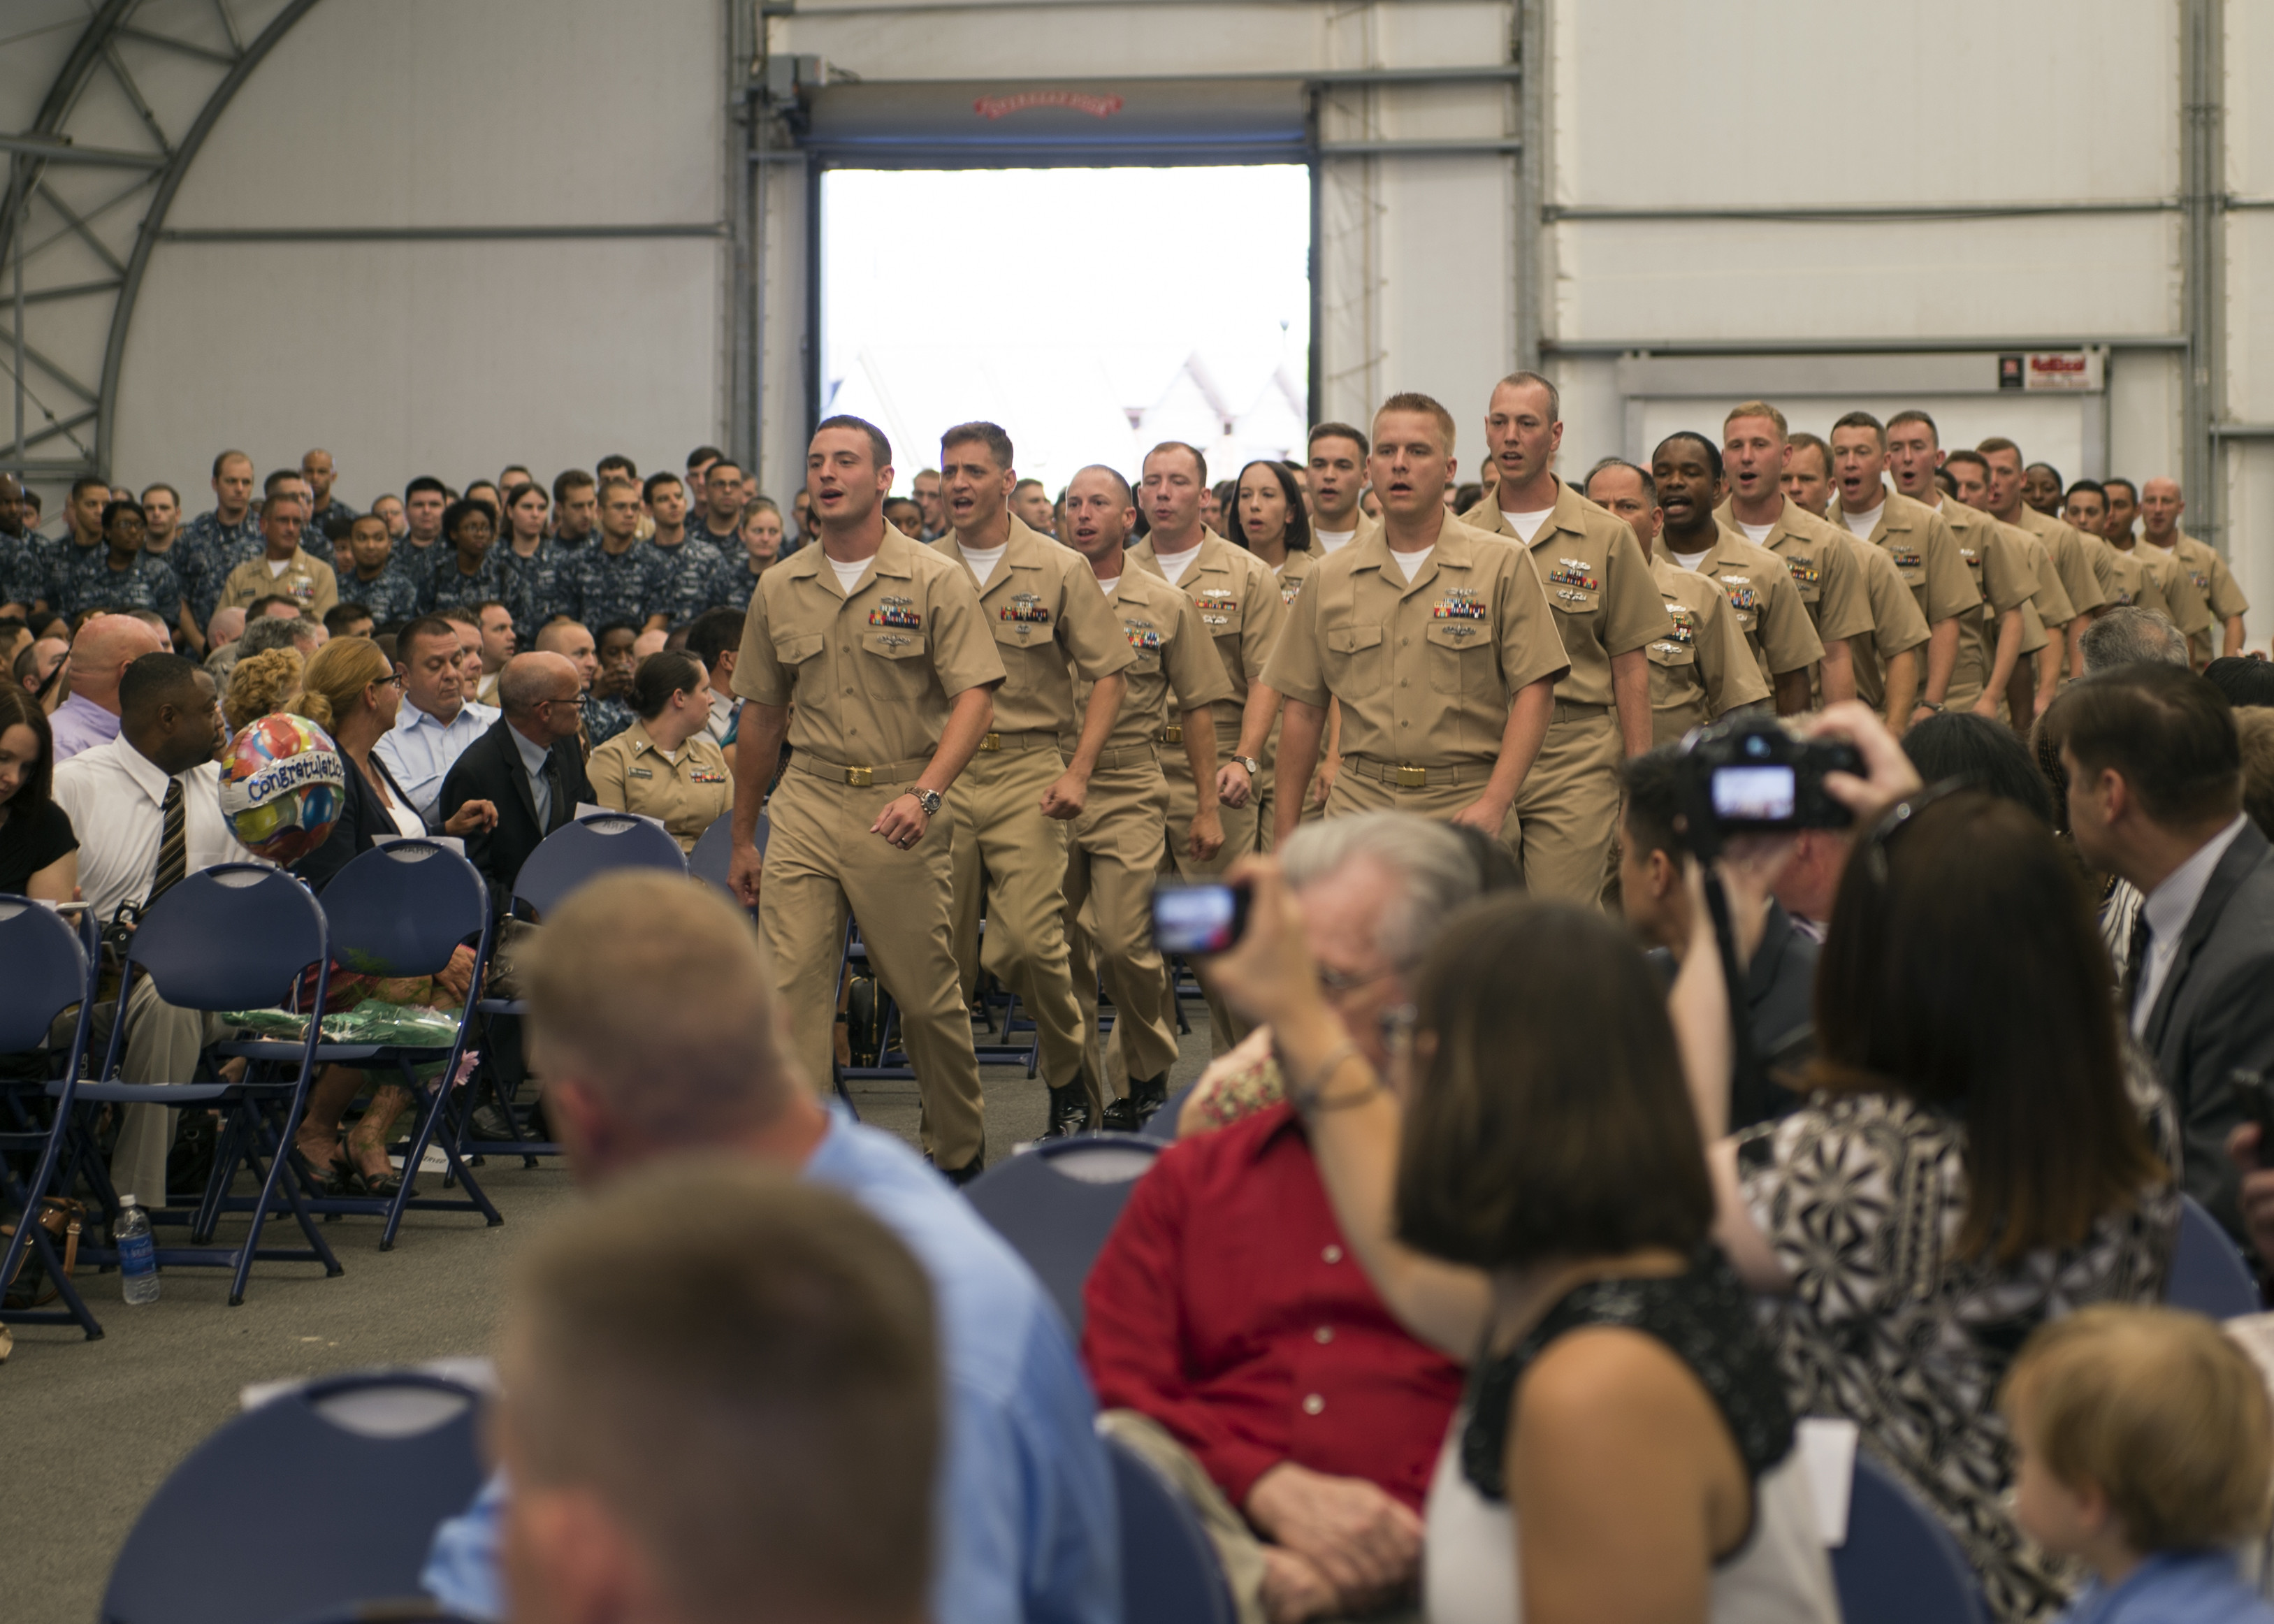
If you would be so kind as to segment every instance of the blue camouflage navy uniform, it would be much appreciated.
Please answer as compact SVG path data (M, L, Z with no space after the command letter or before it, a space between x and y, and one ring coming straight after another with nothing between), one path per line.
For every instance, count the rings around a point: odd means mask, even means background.
M341 603L360 603L371 611L376 627L387 627L405 622L420 613L421 586L392 556L377 577L367 582L358 577L351 562L345 572L335 572Z
M504 546L509 573L508 595L502 598L512 613L520 644L523 649L532 648L538 630L556 614L571 613L568 590L565 578L579 554L581 543L565 548L553 539L545 538L526 559L512 553L509 542Z
M670 560L648 545L636 543L621 553L610 553L603 545L579 548L561 574L561 609L598 635L601 628L619 620L642 629L651 614L672 613Z
M614 697L592 697L588 700L584 710L584 720L588 745L594 749L628 730L636 718L626 701Z
M335 499L313 515L304 527L301 547L311 555L334 566L336 574L341 572L334 545L327 530L327 525L335 517L351 523L359 515L352 508Z
M431 569L422 584L421 612L430 613L455 606L470 606L489 599L511 605L512 566L501 559L495 545L483 555L476 572L470 577L460 568L455 549L434 560Z
M31 538L0 531L0 603L17 604L27 609L35 602L47 603L49 586L46 567Z
M683 625L707 606L707 601L720 559L719 549L709 542L697 539L690 536L675 547L666 548L649 542L649 548L666 562L667 583L663 601L659 605L670 625Z
M201 629L210 623L230 573L245 561L265 553L265 545L257 520L249 508L245 516L235 525L222 525L215 511L200 515L181 528L169 556L180 582L196 626Z
M71 546L56 585L61 600L55 605L62 613L73 616L87 609L147 610L161 615L171 628L178 620L183 595L177 574L164 558L137 551L124 572L109 568L109 546L100 545L90 548Z

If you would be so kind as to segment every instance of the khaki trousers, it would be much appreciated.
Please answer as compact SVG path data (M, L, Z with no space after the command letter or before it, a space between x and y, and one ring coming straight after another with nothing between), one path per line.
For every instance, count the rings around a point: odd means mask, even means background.
M199 1056L206 1041L222 1036L219 1020L203 1011L164 1004L147 975L138 978L126 1001L126 1038L118 1079L131 1084L184 1085L194 1080ZM114 1191L122 1197L132 1193L147 1211L167 1205L166 1163L175 1135L177 1109L144 1104L124 1107L109 1166ZM184 1192L193 1200L201 1192Z
M1398 811L1444 823L1480 798L1488 778L1489 768L1480 764L1463 771L1459 782L1404 789L1373 776L1373 763L1346 758L1335 780L1323 816L1329 818L1374 811ZM1499 837L1512 856L1520 856L1522 824L1513 808L1504 820Z
M1107 1098L1126 1096L1131 1080L1164 1076L1179 1056L1164 963L1152 938L1150 898L1163 864L1169 792L1157 762L1147 760L1095 771L1084 812L1073 825L1063 883L1064 913L1076 999L1084 1011L1085 1077L1099 1110ZM1098 1038L1095 990L1101 978L1116 1010L1113 1070L1107 1071Z
M1171 1483L1198 1516L1216 1551L1241 1624L1267 1624L1261 1592L1267 1568L1262 1542L1198 1462L1172 1435L1150 1417L1134 1410L1107 1410L1097 1417L1098 1431L1127 1447Z
M1040 1072L1046 1084L1064 1087L1077 1079L1085 1058L1085 1026L1070 971L1064 905L1068 824L1043 816L1039 803L1065 767L1055 744L1046 748L976 754L958 779L946 807L953 819L953 942L963 1004L968 1009L983 965L980 907L983 875L987 902L983 966L1014 991L1040 1032Z
M905 782L856 788L831 782L794 767L784 774L767 807L772 831L762 869L759 921L776 987L787 1014L793 1052L817 1089L825 1091L831 1071L838 971L848 914L859 921L871 964L895 1002L922 1099L921 1140L942 1169L960 1169L984 1150L983 1096L967 1006L960 999L950 922L954 823L943 816L911 849L902 851L870 830L886 805L907 792Z
M1204 863L1191 859L1188 844L1192 823L1198 810L1197 791L1181 745L1161 745L1162 767L1168 790L1167 851L1161 870L1188 880L1212 879L1223 874L1234 861L1257 849L1257 801L1252 797L1244 808L1218 807L1225 843L1216 857ZM1244 1037L1249 1027L1227 1007L1204 975L1200 978L1211 1017L1211 1056L1221 1056ZM1219 764L1226 758L1224 744L1219 729Z
M1599 715L1553 724L1517 798L1516 809L1522 822L1522 865L1527 890L1532 896L1591 907L1599 906L1605 862L1616 831L1620 801L1617 771L1623 744L1615 710Z

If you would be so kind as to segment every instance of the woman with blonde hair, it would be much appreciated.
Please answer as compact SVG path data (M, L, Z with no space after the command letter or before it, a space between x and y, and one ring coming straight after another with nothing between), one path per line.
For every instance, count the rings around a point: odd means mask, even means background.
M403 691L401 673L370 638L344 637L330 640L307 662L297 711L331 733L348 770L342 808L328 839L290 868L319 894L347 863L381 838L428 834L419 815L372 748L394 725ZM392 1196L399 1184L386 1153L388 1131L410 1098L398 1085L381 1086L350 1139L342 1139L339 1120L365 1085L361 1070L333 1065L314 1084L295 1146L325 1192ZM333 1013L372 996L454 1007L463 1003L472 966L472 951L463 947L441 974L408 987L334 970L326 1009ZM441 832L460 837L490 826L496 816L490 802L472 801L452 816Z
M239 660L231 672L223 706L225 719L232 735L260 718L281 711L301 713L298 703L303 686L304 660L297 648L287 647L263 651Z

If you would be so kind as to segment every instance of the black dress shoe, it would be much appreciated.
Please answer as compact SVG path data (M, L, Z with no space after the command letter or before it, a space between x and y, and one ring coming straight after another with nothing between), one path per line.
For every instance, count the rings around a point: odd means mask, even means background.
M1050 1087L1047 1125L1042 1137L1048 1139L1072 1138L1088 1131L1091 1125L1089 1104L1086 1087L1079 1081L1066 1086Z
M1104 1128L1109 1132L1138 1132L1163 1107L1167 1099L1167 1079L1164 1073L1156 1078L1134 1082L1128 1094L1107 1104L1103 1115Z
M470 1124L470 1137L477 1141L513 1142L523 1137L516 1131L501 1109L494 1101L475 1108Z
M939 1169L951 1184L960 1187L969 1184L984 1171L984 1153L975 1156L963 1167L953 1169L943 1168Z

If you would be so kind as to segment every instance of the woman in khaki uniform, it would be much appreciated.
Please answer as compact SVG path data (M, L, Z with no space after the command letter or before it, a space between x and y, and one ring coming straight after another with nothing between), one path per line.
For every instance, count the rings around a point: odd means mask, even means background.
M1272 569L1284 602L1291 606L1314 565L1307 512L1293 475L1283 462L1259 459L1242 467L1235 482L1232 505L1225 515L1225 538L1247 550ZM1273 771L1280 738L1280 721L1276 716L1261 755L1261 771L1254 781L1253 797L1257 811L1257 849L1272 850L1276 793ZM1306 807L1306 816L1317 815Z
M689 853L712 823L732 808L734 783L723 750L707 733L712 689L702 662L681 650L666 650L648 657L636 673L630 693L637 721L592 751L586 768L599 803L612 809L656 818Z

